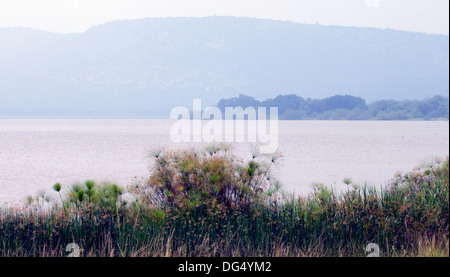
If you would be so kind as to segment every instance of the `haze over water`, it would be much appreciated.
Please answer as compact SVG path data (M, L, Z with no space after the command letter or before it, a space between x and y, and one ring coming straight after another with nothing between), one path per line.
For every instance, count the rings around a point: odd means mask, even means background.
M139 119L133 120L107 119L0 119L0 204L22 201L29 195L35 195L41 190L50 191L54 183L59 182L67 188L74 182L92 179L99 181L110 181L125 186L133 182L135 177L140 178L148 176L148 169L152 160L146 156L149 150L160 145L167 148L190 147L201 147L200 144L173 145L170 141L170 128L173 121ZM319 182L339 190L347 187L342 180L349 177L357 184L383 185L398 171L407 171L420 164L436 157L443 158L449 154L449 121L279 121L279 148L284 157L273 173L282 181L284 191L306 195L312 191L313 182ZM236 154L246 161L251 158L250 145L246 142L233 145Z

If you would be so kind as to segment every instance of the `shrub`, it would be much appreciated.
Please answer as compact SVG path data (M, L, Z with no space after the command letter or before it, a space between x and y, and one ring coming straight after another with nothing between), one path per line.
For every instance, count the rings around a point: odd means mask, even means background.
M149 207L163 207L180 208L185 207L190 208L217 203L219 207L228 210L238 209L247 210L252 206L265 201L269 192L272 194L279 187L270 170L280 155L279 154L269 157L254 154L251 160L245 163L238 159L225 148L220 146L208 146L205 151L197 152L188 150L178 151L158 152L154 159L155 164L150 173L150 177L145 183L134 186L133 191L142 203Z
M108 183L98 184L91 180L89 180L84 183L78 183L73 185L68 193L65 201L62 200L64 207L95 210L103 210L112 213L116 213L119 208L121 196L124 192L124 189L115 184ZM61 190L60 186L55 185L54 189L58 188Z

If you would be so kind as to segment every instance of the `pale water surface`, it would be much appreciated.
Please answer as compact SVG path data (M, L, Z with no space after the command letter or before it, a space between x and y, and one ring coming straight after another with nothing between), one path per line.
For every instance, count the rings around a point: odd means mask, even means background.
M0 204L22 201L29 195L34 195L41 190L50 190L54 182L60 182L67 187L74 182L92 179L99 181L110 181L125 185L132 183L135 177L139 178L147 176L150 160L146 155L151 148L160 145L168 147L181 147L171 144L169 131L172 121L166 120L144 120L44 119L6 119L0 121ZM279 149L285 156L274 172L282 182L286 191L306 194L311 191L311 185L315 182L321 182L338 190L346 187L341 180L350 176L354 182L361 184L383 185L398 171L406 171L435 157L443 158L449 154L449 121L428 122L342 121L279 121ZM242 143L234 145L236 152L244 159L250 158L250 144Z

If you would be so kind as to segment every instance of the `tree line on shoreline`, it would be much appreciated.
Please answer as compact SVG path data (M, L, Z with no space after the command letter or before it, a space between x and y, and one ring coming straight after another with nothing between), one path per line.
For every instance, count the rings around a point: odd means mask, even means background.
M362 98L349 95L337 95L322 99L303 98L294 94L284 95L280 95L272 99L260 101L252 97L241 94L237 97L226 99L221 99L216 106L224 112L226 107L240 107L244 108L251 107L255 108L262 107L278 107L279 119L284 120L449 120L449 98L444 97L439 95L421 100L407 100L403 101L391 100L379 100L367 104L366 100Z

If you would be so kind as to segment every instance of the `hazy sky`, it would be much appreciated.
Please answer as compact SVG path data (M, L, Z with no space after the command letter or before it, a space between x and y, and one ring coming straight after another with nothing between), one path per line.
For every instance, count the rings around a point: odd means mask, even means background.
M430 33L449 34L449 0L443 0L0 0L0 27L13 26L25 26L57 32L82 32L92 26L119 19L131 19L149 17L173 17L177 16L190 17L210 16L214 15L241 16L293 21L301 23L318 23L324 25L338 25L387 28Z

